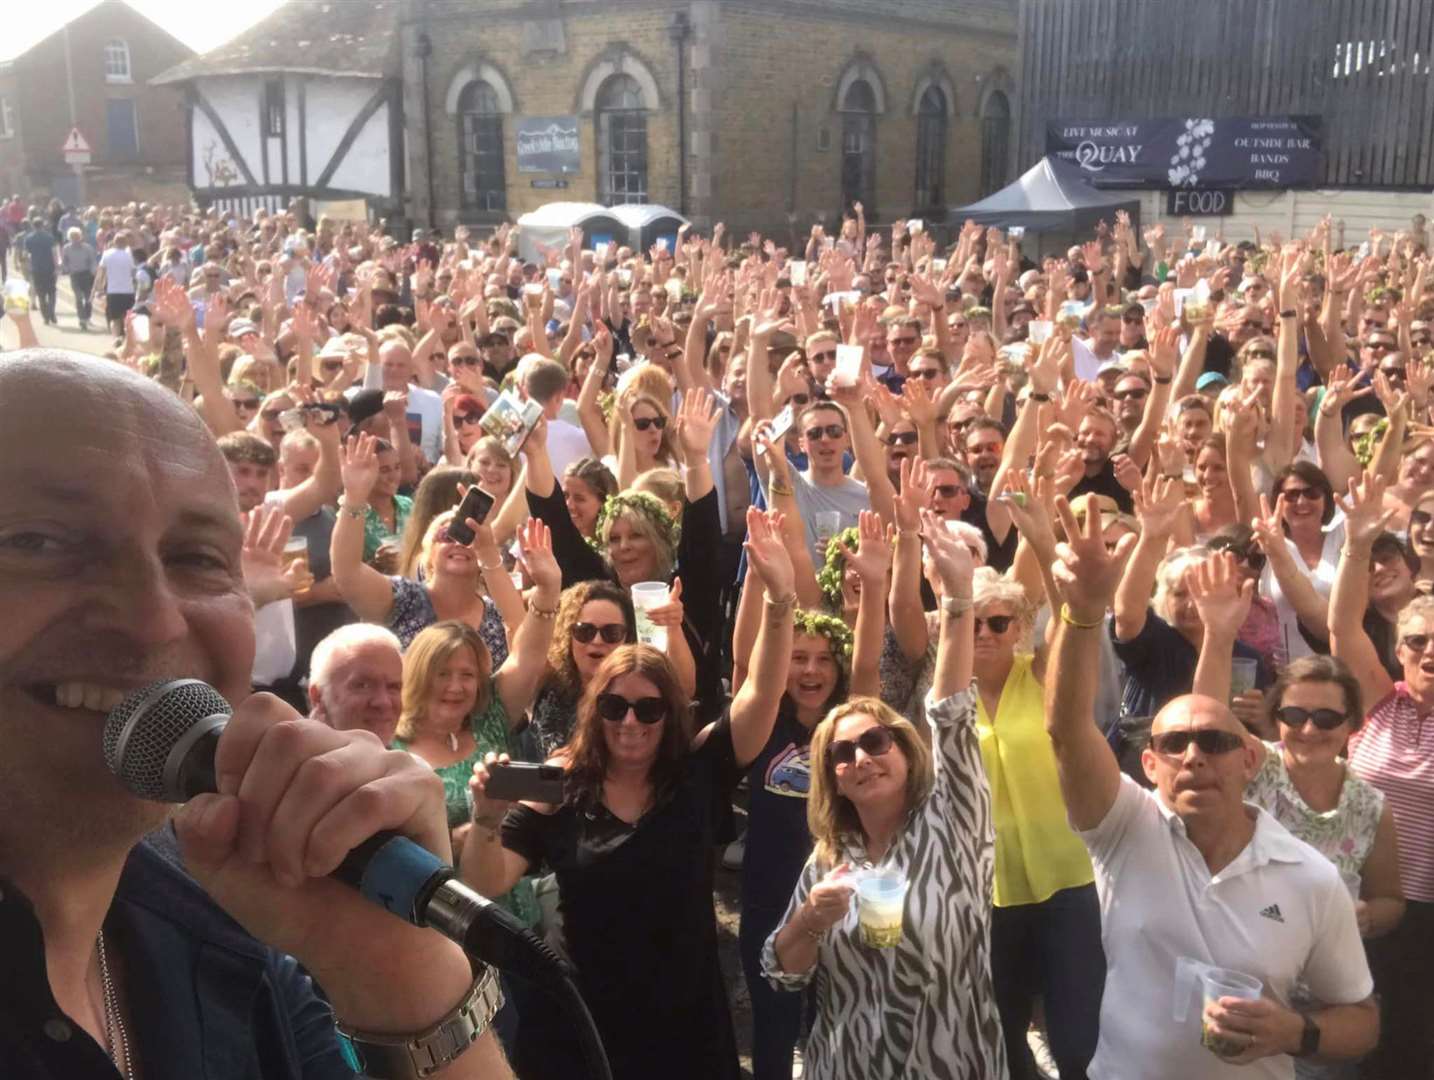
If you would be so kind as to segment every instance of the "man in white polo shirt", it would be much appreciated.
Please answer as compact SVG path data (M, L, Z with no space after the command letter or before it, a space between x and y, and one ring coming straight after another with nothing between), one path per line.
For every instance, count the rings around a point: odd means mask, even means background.
M1242 797L1256 765L1245 731L1223 703L1193 694L1173 700L1156 716L1142 762L1154 793L1122 775L1112 750L1093 721L1100 635L1120 576L1124 552L1107 553L1098 514L1079 527L1065 499L1056 500L1068 537L1052 570L1064 602L1045 681L1047 729L1052 738L1068 818L1090 849L1100 901L1107 966L1099 1043L1087 1074L1094 1080L1186 1080L1234 1077L1286 1080L1294 1076L1293 1056L1351 1060L1368 1052L1377 1042L1378 1019L1352 901L1334 866ZM1193 972L1200 964L1236 971L1261 980L1264 994L1256 1001L1223 997L1202 1011ZM1301 1013L1289 1006L1296 981L1323 1005ZM1202 1044L1202 1024L1213 1040L1238 1049L1220 1058Z

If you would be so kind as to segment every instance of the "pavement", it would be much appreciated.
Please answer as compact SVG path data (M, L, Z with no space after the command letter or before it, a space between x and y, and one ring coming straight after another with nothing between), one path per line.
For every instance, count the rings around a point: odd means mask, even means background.
M87 333L79 329L72 292L67 278L59 283L56 312L59 326L46 326L41 319L38 307L32 305L31 319L42 346L67 349L99 355L113 346L113 340L105 330L94 328L103 324L103 307L91 322L92 329ZM15 349L18 344L17 330L9 318L0 318L0 351ZM16 273L12 268L8 273L12 276Z

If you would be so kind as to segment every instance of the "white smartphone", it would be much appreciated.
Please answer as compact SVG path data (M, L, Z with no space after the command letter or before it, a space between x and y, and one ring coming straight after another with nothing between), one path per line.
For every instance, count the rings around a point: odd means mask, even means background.
M795 421L795 410L789 402L779 412L774 418L771 424L772 441L775 446L791 429Z
M561 269L556 267L548 267L546 273L547 279L549 287L555 292L559 290L562 274Z
M1021 239L1026 231L1024 226L1012 226L1007 229L1008 235L1011 239Z
M948 266L948 260L943 258L932 259L931 266L932 270L937 273L944 273Z
M1195 294L1195 290L1190 288L1178 288L1173 291L1173 296L1176 318L1179 319L1182 315L1184 307L1187 301L1194 299Z
M924 231L924 222L920 219L910 219L907 223L908 232L919 233Z
M803 260L793 260L788 263L788 274L792 286L800 287L807 285L807 263Z
M845 387L856 387L860 379L864 348L858 345L838 344L836 348L836 358L832 376L837 385Z

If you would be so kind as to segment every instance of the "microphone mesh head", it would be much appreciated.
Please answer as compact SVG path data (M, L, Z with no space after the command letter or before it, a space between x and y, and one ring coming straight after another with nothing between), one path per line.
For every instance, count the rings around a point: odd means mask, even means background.
M232 714L231 706L217 691L202 681L188 679L159 681L129 694L108 715L103 732L103 751L107 766L133 794L148 800L169 801L164 780L164 767L171 750L190 727L210 716Z

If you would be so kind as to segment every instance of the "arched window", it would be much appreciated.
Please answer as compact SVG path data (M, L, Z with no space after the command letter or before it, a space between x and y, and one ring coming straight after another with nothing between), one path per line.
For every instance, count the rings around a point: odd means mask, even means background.
M871 85L863 79L857 79L850 84L841 102L842 124L842 194L844 210L856 202L863 203L864 213L868 220L875 218L874 199L876 96Z
M947 136L947 108L944 94L934 85L924 91L918 106L917 121L915 206L923 210L936 208L944 205L944 171Z
M638 82L627 74L611 76L600 88L596 101L598 176L599 202L610 205L648 202L647 115L642 90Z
M1011 115L1009 101L1002 91L994 91L988 96L982 111L982 153L981 196L987 195L1003 187L1008 181Z
M132 81L130 51L126 41L119 39L113 39L106 44L104 50L104 64L105 78L107 82L128 83Z
M465 86L459 97L458 105L462 191L462 208L482 212L502 212L506 210L503 125L500 101L495 89L486 81L474 81Z

